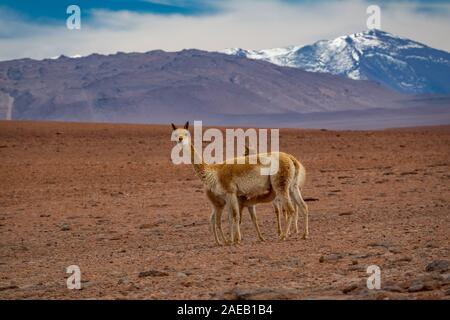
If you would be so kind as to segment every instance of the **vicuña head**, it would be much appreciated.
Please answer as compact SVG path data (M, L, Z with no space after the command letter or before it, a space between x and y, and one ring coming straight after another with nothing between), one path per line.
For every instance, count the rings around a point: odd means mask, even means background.
M172 122L171 125L173 130L172 135L175 139L174 139L176 142L185 146L189 145L190 141L190 134L188 130L189 126L189 122L187 121L184 126L183 128L177 128Z

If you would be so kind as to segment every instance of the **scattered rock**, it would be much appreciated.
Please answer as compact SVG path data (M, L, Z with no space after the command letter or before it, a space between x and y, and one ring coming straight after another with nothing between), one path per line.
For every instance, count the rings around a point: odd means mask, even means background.
M74 215L72 216L68 216L67 219L74 220L81 218L81 216Z
M349 212L344 212L337 214L340 216L348 216L353 214L353 212L347 211Z
M406 172L401 172L400 174L401 176L410 175L415 175L419 174L415 171L404 171Z
M268 288L248 289L241 289L236 287L229 291L225 292L217 297L221 299L232 300L276 300L299 299L301 292L297 290L291 289Z
M181 285L185 287L190 287L192 286L192 282L190 281L183 281L182 280Z
M6 285L8 286L4 286L0 287L0 291L3 291L16 289L20 288L16 285Z
M358 285L356 284L352 284L348 286L343 289L342 290L343 293L346 294L347 294L353 291L358 288Z
M401 253L401 252L400 248L396 247L389 247L388 250L392 253L397 254Z
M322 256L319 258L319 262L321 263L326 262L335 262L343 258L344 257L340 254L333 253L328 255Z
M406 262L410 262L412 261L412 257L408 256L404 256L404 257L399 258L393 261L396 263Z
M130 282L128 278L126 277L122 277L124 278L120 278L118 281L118 284L121 285L128 285Z
M165 272L156 270L148 270L150 271L146 271L140 272L138 276L141 278L144 277L154 277L169 276L169 274Z
M139 226L139 229L148 229L152 228L152 225L150 224L143 224Z
M447 274L441 274L441 281L445 284L450 284L450 273L445 273Z
M61 231L67 231L71 230L70 226L68 224L64 223L63 223L59 225Z
M127 295L129 292L138 290L139 288L139 286L134 283L130 282L121 293L124 293L122 294Z
M386 291L400 293L405 291L404 289L397 285L387 285L389 286L384 286L382 289Z
M427 265L425 269L428 272L433 272L435 271L443 273L444 272L449 270L450 266L450 265L449 261L445 260L435 260Z
M80 281L82 282L81 289L86 289L90 287L92 287L97 285L97 283L93 281Z
M182 278L186 278L188 275L186 273L182 272L178 272L177 275L177 277Z
M349 266L348 270L351 271L366 272L367 270L367 268L365 266L358 264L354 265Z
M368 254L355 255L354 258L359 259L363 259L371 257L378 256L381 254L379 253L366 253Z
M415 292L426 291L425 288L424 284L420 283L419 283L411 285L408 289L408 292L413 293Z
M392 246L390 242L386 241L378 241L376 242L372 242L368 244L368 246L373 247L382 247L386 249L387 249Z
M309 197L305 197L304 200L306 202L312 202L319 201L319 199L317 198Z
M413 283L409 286L408 291L412 293L416 292L427 291L431 291L437 289L439 289L441 286L439 282L435 280L425 280L420 279L413 281Z
M96 240L100 241L108 239L108 235L104 234L99 234L96 236Z
M427 242L425 246L428 248L439 248L439 246L436 242L432 241L428 241L430 242Z

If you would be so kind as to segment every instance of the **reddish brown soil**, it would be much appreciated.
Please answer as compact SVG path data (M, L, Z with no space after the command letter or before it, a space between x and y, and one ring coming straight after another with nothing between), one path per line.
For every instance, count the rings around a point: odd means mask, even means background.
M170 126L162 126L13 122L0 122L0 298L9 299L37 298L64 299L95 298L180 299L189 298L333 298L376 299L389 298L448 299L450 292L450 272L443 261L441 271L427 272L425 266L436 260L449 260L450 222L450 126L365 132L359 131L281 130L281 149L300 158L307 168L308 177L303 197L319 199L310 203L310 240L302 240L296 234L284 242L277 240L274 215L270 204L259 205L256 210L267 242L259 243L249 217L245 211L242 231L244 239L241 245L230 247L215 246L208 224L210 209L200 182L189 165L175 166L170 162ZM65 268L70 265L79 265L82 273L82 290L67 290ZM381 267L381 290L368 290L366 268L374 264ZM142 276L138 274L151 270L159 271Z

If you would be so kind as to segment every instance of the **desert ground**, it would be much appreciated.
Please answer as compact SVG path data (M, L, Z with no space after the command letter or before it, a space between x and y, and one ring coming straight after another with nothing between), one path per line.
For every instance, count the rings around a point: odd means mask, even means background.
M280 129L280 149L301 159L308 173L303 195L307 199L310 212L310 239L302 240L299 233L284 241L277 240L275 215L270 204L257 205L259 223L267 241L259 243L248 213L244 213L242 228L243 242L236 246L217 246L209 229L210 206L203 192L203 187L190 165L173 165L170 159L171 126L91 124L2 121L0 128L0 298L5 299L450 299L449 243L450 239L450 126L364 131L344 131ZM68 290L66 267L77 264L81 270L82 290ZM367 269L372 264L381 268L381 289L369 290L366 285Z

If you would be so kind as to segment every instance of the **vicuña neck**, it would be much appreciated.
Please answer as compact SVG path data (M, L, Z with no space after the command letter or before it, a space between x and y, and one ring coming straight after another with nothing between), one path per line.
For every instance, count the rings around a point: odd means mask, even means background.
M190 143L191 155L191 162L193 166L195 172L198 177L204 182L206 182L206 170L207 164L203 162L202 158L200 156L197 152L192 143Z

